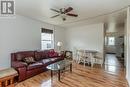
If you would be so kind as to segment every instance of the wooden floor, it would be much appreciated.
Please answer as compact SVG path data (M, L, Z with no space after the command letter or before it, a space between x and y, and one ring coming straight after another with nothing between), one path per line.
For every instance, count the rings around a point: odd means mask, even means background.
M16 87L128 87L127 82L125 78L124 68L122 66L112 65L111 65L108 60L107 63L106 61L103 69L99 66L98 65L93 68L91 68L88 66L84 67L83 65L78 65L80 64L73 63L73 71L71 74L69 71L62 74L61 81L61 82L58 81L57 76L56 74L53 78L52 80L50 76L50 71L44 72L38 75L26 80L22 82L17 84ZM115 66L117 68L112 68ZM114 64L113 62L112 64Z

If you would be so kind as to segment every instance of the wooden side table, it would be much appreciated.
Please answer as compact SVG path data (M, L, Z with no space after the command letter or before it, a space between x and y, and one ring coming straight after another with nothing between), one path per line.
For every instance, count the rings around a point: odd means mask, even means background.
M12 68L8 68L8 69L1 70L0 73L0 87L14 87L14 77L18 76L18 74L16 70Z

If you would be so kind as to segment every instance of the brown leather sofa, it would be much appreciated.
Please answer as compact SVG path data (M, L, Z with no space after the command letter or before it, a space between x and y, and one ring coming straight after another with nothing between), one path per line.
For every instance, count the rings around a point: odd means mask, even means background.
M15 68L18 72L19 76L18 77L18 81L22 81L33 76L38 74L46 70L46 66L53 63L57 61L63 60L63 56L58 56L58 53L54 52L54 50L50 52L50 50L45 50L43 51L24 51L13 53L11 53L11 67ZM22 61L23 57L24 58L26 57L32 57L34 58L36 62L31 64L27 64L27 63Z

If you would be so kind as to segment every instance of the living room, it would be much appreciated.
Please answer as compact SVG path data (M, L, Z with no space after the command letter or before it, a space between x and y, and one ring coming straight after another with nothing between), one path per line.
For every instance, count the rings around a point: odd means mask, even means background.
M129 70L130 65L129 60L130 62L129 56L130 56L129 52L130 48L129 36L130 18L130 7L129 9L130 1L128 0L125 1L119 0L114 1L112 0L109 1L105 0L101 2L97 1L86 1L60 0L54 1L50 0L46 1L38 0L40 1L24 0L15 0L15 13L10 16L9 14L5 16L1 14L0 25L0 34L1 42L0 49L1 47L0 57L1 61L0 62L0 71L3 71L5 69L11 68L11 53L14 53L26 51L34 51L34 53L38 52L42 50L53 49L58 53L62 51L71 51L73 55L72 73L69 72L61 73L61 82L57 80L58 76L53 76L53 80L49 70L28 78L20 81L15 84L16 87L73 87L77 86L82 87L112 87L110 86L117 87L128 87L128 83L130 83L130 68ZM124 23L124 32L125 39L125 56L124 58L125 64L123 68L119 69L120 73L116 75L112 73L105 71L106 67L104 66L108 64L99 65L91 67L91 64L86 64L85 67L82 63L80 64L76 62L76 49L91 50L98 51L105 62L105 48L104 50L105 42L105 30L106 26L111 29L115 29L113 26ZM52 42L48 46L48 48L44 47L44 41L42 44L42 33L49 32L51 31L42 31L42 29L52 30L51 32L52 36L51 38ZM60 14L60 8L64 8L67 13L69 7L71 16L69 16L70 14L66 13L62 15L62 11ZM58 43L62 43L59 49ZM106 82L100 82L106 79ZM20 74L19 70L17 74ZM123 75L122 72L126 72ZM108 77L112 77L109 80ZM76 79L80 79L77 82ZM115 78L120 78L121 80ZM73 12L74 16L72 16ZM57 17L52 17L55 16Z

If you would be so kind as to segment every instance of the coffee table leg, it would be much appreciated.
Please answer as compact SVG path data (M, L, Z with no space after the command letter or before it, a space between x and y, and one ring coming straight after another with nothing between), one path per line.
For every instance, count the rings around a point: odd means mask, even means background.
M58 70L58 79L60 82L60 70Z
M72 64L70 64L70 72L72 72Z
M53 70L51 70L51 78L53 78Z

